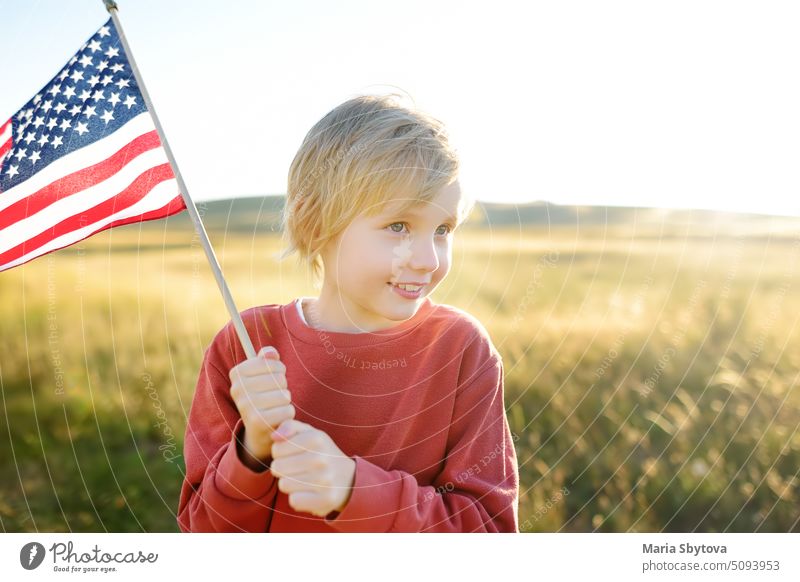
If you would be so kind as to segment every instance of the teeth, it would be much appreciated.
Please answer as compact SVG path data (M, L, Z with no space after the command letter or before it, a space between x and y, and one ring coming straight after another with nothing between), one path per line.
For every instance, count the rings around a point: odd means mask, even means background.
M411 292L415 292L421 289L423 287L421 286L405 285L401 284L400 285L396 285L400 288L407 291Z

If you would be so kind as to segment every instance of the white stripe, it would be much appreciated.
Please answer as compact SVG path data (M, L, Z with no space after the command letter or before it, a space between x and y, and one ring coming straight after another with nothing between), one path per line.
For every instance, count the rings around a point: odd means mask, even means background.
M5 252L26 240L53 227L65 219L90 209L96 205L117 195L127 188L141 174L157 165L167 163L165 151L160 147L153 150L149 150L134 158L118 172L106 180L87 189L61 199L36 213L13 224L0 231L0 253Z
M0 211L40 190L59 178L63 177L101 162L115 153L138 136L152 131L154 127L152 120L148 112L143 112L109 136L73 152L57 160L27 180L4 192L0 198Z
M71 231L49 242L35 250L15 260L0 266L0 270L4 270L20 264L53 250L73 244L85 238L98 229L117 220L141 215L158 209L164 206L171 200L180 194L176 179L171 179L161 183L154 188L141 200L132 206L104 219L77 230Z

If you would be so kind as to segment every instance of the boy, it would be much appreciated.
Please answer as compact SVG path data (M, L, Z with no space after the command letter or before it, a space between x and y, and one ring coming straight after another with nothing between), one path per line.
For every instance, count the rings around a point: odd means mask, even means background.
M457 177L458 161L440 122L385 96L354 97L326 114L308 133L290 168L283 232L288 244L284 257L294 253L323 280L319 298L300 298L286 305L264 305L241 314L259 357L247 360L230 323L217 334L205 354L185 434L186 475L180 496L178 522L182 531L315 532L516 532L518 528L518 466L503 403L503 362L483 326L469 314L427 298L450 271L453 231L472 207L463 201Z

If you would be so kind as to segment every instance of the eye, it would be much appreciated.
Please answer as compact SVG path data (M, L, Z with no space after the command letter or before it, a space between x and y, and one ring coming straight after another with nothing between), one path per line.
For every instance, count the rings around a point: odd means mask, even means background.
M388 228L393 232L398 233L402 233L405 223L401 222L391 223L387 228ZM392 228L396 226L402 227L398 230L394 228Z
M397 222L389 225L386 228L390 229L393 232L399 234L403 233L403 229L408 225L404 222ZM452 232L452 228L447 224L443 224L438 227L436 234L440 236L446 236ZM443 228L446 230L443 232L439 232Z

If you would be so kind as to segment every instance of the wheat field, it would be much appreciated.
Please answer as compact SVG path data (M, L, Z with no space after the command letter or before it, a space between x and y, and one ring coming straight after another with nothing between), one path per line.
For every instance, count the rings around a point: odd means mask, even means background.
M798 222L768 218L731 224L686 220L647 219L626 224L514 226L466 229L456 235L452 271L432 298L467 310L483 322L504 359L506 402L520 467L520 531L777 532L800 531L800 411L798 329L800 291ZM4 531L178 531L175 516L183 470L181 451L186 419L204 349L228 317L196 237L172 220L114 229L0 275L0 388L4 415L0 416L0 525ZM310 279L293 263L274 260L281 243L276 232L217 229L210 235L239 309L315 294Z

